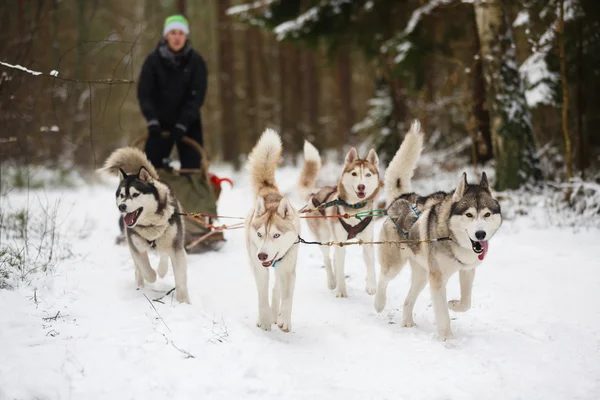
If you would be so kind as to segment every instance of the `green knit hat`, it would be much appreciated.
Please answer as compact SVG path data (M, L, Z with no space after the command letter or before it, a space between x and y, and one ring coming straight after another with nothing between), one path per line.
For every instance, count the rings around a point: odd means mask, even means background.
M168 32L174 29L178 29L182 31L187 35L189 35L189 24L187 19L182 15L173 15L166 18L164 25L163 32L163 36L166 36Z

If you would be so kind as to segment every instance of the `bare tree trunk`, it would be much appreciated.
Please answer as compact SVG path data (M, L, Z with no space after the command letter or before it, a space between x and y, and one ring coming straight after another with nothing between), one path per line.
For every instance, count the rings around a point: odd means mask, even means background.
M287 143L289 140L289 135L290 127L287 114L288 112L288 102L286 90L287 86L284 82L289 78L288 73L288 59L287 55L288 51L288 44L280 43L278 45L279 54L278 58L279 66L278 74L279 72L279 104L280 134L284 143L284 148L287 147Z
M186 0L177 0L177 8L179 13L183 15L186 15L186 11L187 9L186 4Z
M569 182L572 178L573 174L572 167L572 149L568 120L568 112L569 100L567 74L564 35L564 0L560 0L559 4L560 8L558 27L559 50L560 60L560 65L562 89L562 129L565 142L566 181Z
M247 131L249 135L252 139L252 143L256 142L260 134L257 122L258 122L258 110L256 98L256 81L255 66L254 62L258 47L257 46L258 38L260 35L260 31L255 27L248 27L246 30L246 45L244 51L245 85L246 105Z
M585 93L583 89L584 75L583 46L583 24L579 23L577 27L578 31L577 67L578 68L577 91L577 116L576 135L578 142L578 166L582 179L585 177L585 170L589 165L588 154L583 129L583 120L585 112Z
M505 11L505 0L475 0L474 6L483 62L483 70L486 81L487 102L491 118L491 130L496 161L496 190L517 189L530 178L539 179L541 175L535 153L535 143L531 126L531 116L525 99L524 88L517 66L516 52L511 27Z
M225 11L230 7L230 0L220 0L216 2L217 6L219 37L219 70L220 74L219 79L221 98L221 109L222 135L224 154L224 160L233 162L235 170L239 170L240 166L239 154L240 154L236 126L234 102L235 102L234 90L233 55L233 43L230 20Z
M265 47L263 35L264 33L257 29L256 32L256 39L259 85L260 89L258 92L258 108L260 128L258 129L261 131L269 125L274 119L274 96L272 88L272 75L268 60L271 58L270 50L275 46L269 42Z
M352 71L349 50L346 48L340 48L337 57L337 81L340 103L341 101L340 118L340 126L342 133L341 137L346 144L356 145L357 139L352 132L352 127L355 121L355 116L352 101Z
M486 102L486 94L485 79L483 70L481 48L475 20L473 26L474 41L476 49L475 52L478 56L474 63L472 74L473 79L472 88L472 102L471 111L473 118L473 142L475 153L476 163L483 164L493 158L493 150L492 139L490 129L490 116Z
M304 63L305 67L304 78L304 87L305 93L304 97L305 109L307 114L306 119L306 138L312 142L313 142L318 135L319 129L319 101L320 97L319 92L319 79L315 64L315 53L312 51L304 51ZM322 147L319 143L315 143L319 149Z

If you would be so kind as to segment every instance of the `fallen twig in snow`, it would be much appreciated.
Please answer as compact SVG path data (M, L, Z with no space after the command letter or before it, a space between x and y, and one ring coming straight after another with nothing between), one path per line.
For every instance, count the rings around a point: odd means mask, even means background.
M163 323L167 329L171 332L170 328L168 326L161 316L160 315L157 310L154 306L150 300L146 295L147 294L143 294L144 296L147 300L156 313L157 315Z
M195 358L196 357L187 351L180 348L176 346L172 340L167 337L164 333L160 332L158 332L162 334L165 339L167 344L169 344L169 343L177 350L183 354L184 354L186 359L193 358Z
M158 302L162 304L164 304L165 303L161 300L166 297L170 294L175 290L175 286L174 288L170 289L167 293L160 297L155 299L153 299L153 301Z
M45 321L56 321L57 319L60 315L60 311L58 311L55 316L51 317L43 317L42 319Z

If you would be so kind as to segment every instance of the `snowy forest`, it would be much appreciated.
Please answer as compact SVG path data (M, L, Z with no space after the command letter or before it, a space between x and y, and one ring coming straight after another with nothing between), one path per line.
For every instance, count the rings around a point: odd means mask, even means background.
M0 400L140 398L272 399L600 399L600 276L596 252L600 231L600 0L1 0L0 5L0 393ZM142 67L151 54L159 53L168 16L182 15L190 22L186 41L204 59L208 73L206 96L201 107L202 143L199 168L185 168L174 145L169 162L157 170L181 205L168 218L180 215L185 222L174 235L183 235L190 303L180 302L174 259L148 251L152 281L140 272L130 233L144 211L121 210L122 184L133 174L112 176L99 170L116 149L150 142L152 125L138 100ZM318 166L317 187L342 185L353 147L362 159L374 148L378 181L370 209L338 211L332 218L370 221L375 237L350 242L319 239L306 219L293 232L297 251L292 328L275 315L272 330L261 325L260 289L250 250L251 216L256 196L249 155L269 127L281 137L282 150L273 185L302 218L328 218L319 206L354 207L339 196L332 202L307 200L298 193L309 161ZM411 259L381 298L382 245L396 251L434 238L413 238L393 221L403 241L378 241L390 215L388 168L416 119L421 123L424 146L407 186L420 195L448 193L455 213L458 193L481 187L501 222L493 239L469 242L481 263L467 294L468 276L461 271L445 279L443 306L454 333L437 341L440 322L431 269L422 296L413 300L417 262ZM326 252L346 266L336 272L348 290L333 292ZM365 242L372 245L378 292L372 287ZM408 212L416 225L432 215L418 208L418 196ZM277 277L278 253L264 266ZM142 237L154 251L161 239ZM427 234L444 222L428 220ZM454 240L451 234L434 240Z
M206 148L212 159L240 164L263 128L272 127L282 132L287 153L298 154L304 139L316 139L318 148L344 151L349 144L372 144L389 157L395 151L411 119L420 118L435 149L457 148L456 154L480 165L493 161L498 172L497 190L518 188L527 177L559 179L596 176L599 143L597 102L600 6L594 0L492 1L420 0L408 1L260 1L249 3L230 1L173 1L124 3L108 1L11 1L2 2L3 31L0 52L3 61L41 72L37 77L3 64L0 91L2 162L91 169L111 150L144 134L144 124L134 92L143 58L156 47L165 15L182 11L192 26L189 40L208 62L209 80L206 103L202 110Z

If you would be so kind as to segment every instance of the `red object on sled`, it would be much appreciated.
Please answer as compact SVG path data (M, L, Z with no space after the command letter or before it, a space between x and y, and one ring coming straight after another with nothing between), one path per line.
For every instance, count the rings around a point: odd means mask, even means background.
M222 182L228 182L233 188L233 182L228 178L221 178L215 175L216 174L209 173L209 178L211 183L219 193L220 191Z

